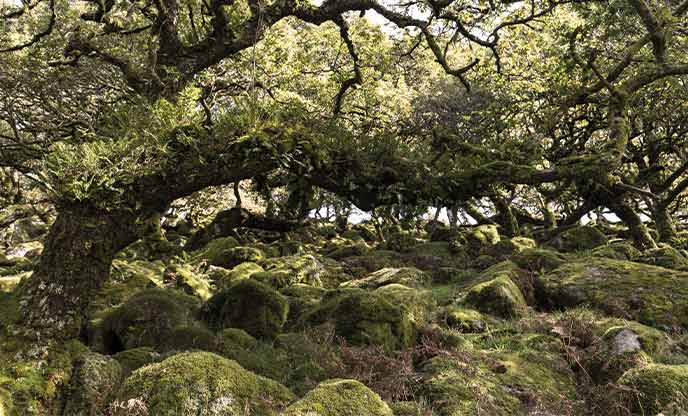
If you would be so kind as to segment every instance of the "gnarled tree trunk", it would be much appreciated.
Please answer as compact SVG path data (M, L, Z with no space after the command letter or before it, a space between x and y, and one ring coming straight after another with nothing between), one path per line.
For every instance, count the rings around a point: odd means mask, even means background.
M60 207L56 219L51 228L38 264L32 276L23 285L21 291L21 302L23 313L22 322L28 330L40 338L61 339L78 337L83 324L84 311L95 295L109 277L111 264L116 254L137 239L137 218L129 211L105 211L83 206Z

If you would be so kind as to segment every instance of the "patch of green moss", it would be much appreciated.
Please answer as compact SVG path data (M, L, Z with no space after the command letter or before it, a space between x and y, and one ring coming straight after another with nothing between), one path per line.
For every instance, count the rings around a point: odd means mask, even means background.
M361 241L359 242L346 244L338 247L328 252L327 256L333 259L339 260L348 257L365 255L371 250L365 242Z
M629 260L633 261L641 256L641 252L630 243L622 241L615 241L603 246L599 246L592 250L592 256L605 257L620 260Z
M246 262L240 264L229 270L221 268L214 268L208 273L216 288L220 289L225 289L235 281L250 278L253 274L265 271L262 267L256 263L250 262Z
M282 289L281 288L280 293L287 297L289 305L289 313L287 321L287 325L288 327L292 326L301 320L304 314L314 307L318 305L327 291L324 289L302 284L296 284Z
M322 262L312 254L295 256L279 257L266 260L262 264L266 272L253 274L251 278L261 281L278 289L284 287L299 283L307 284L312 286L321 287L322 283L321 278L325 276L326 271Z
M104 413L110 400L114 397L122 376L122 369L117 360L95 353L86 353L75 360L74 369L66 396L65 406L63 414L68 415L98 416Z
M482 332L486 330L488 322L487 318L482 313L477 310L469 308L454 306L447 308L445 313L447 325L462 332L472 333L473 332Z
M421 327L429 321L436 306L435 300L430 291L406 286L399 284L390 284L374 289L374 293L390 301L390 303L404 307L408 312L409 319L414 323L416 327Z
M199 326L180 326L172 329L162 343L162 351L179 351L200 350L213 351L217 348L218 341L215 334L204 328Z
M219 253L209 260L209 264L230 269L242 263L247 262L259 263L265 259L264 253L260 250L253 247L240 246L223 250Z
M372 273L364 278L343 283L339 287L354 287L368 289L374 289L391 284L398 284L410 287L419 288L427 286L430 281L430 277L422 271L418 269L410 267L402 268L385 268Z
M166 287L172 286L180 290L189 295L196 296L203 300L207 300L211 295L211 286L209 281L203 276L188 265L174 264L166 268L163 277L163 283Z
M316 325L328 321L334 322L335 328L335 333L354 345L378 345L390 350L405 348L411 346L415 340L415 329L408 309L402 306L393 304L379 294L367 292L360 289L343 289L328 293L319 306L305 316L303 321L310 325Z
M204 318L211 327L219 329L233 327L243 329L254 337L271 339L278 335L287 319L289 306L286 298L270 287L252 279L237 281L228 288L212 297L205 306L203 312Z
M464 300L467 304L471 305L482 312L506 318L516 318L524 315L527 309L527 304L521 291L507 273L501 273L491 280L478 284L470 289Z
M217 335L220 349L226 349L237 348L252 349L258 346L258 341L244 330L237 328L226 328Z
M637 261L643 263L678 270L688 270L688 258L680 251L668 245L664 244L656 248L647 250L639 256Z
M155 350L149 347L140 347L119 352L112 357L118 361L122 369L122 374L125 379L132 371L152 363L158 360L161 356Z
M130 414L127 408L130 400L138 400L144 403L149 415L174 416L190 414L206 416L223 414L238 415L249 414L259 416L276 416L283 407L295 398L287 388L276 382L247 371L236 362L208 352L189 352L175 355L159 363L149 365L133 372L124 382L113 407L113 416L126 416Z
M221 261L221 259L226 251L230 250L239 245L238 241L232 237L223 237L211 241L202 249L195 252L194 257L198 259L205 259L210 264L215 264Z
M139 347L152 347L158 349L162 347L165 340L170 334L173 328L183 325L187 325L193 322L193 317L199 306L199 301L195 298L176 291L159 289L147 289L132 296L125 303L109 312L103 319L101 325L103 336L104 348L106 352L113 353L128 349Z
M569 252L576 251L590 250L598 246L606 244L608 240L605 234L595 227L589 226L578 226L565 231L553 239L549 244L561 251Z
M542 276L541 280L543 293L539 298L539 303L546 308L561 309L587 304L612 316L633 320L657 328L688 328L688 273L633 262L591 257L584 260L570 263Z
M566 257L562 254L552 250L542 249L526 249L513 256L512 256L510 260L522 268L536 272L552 270L566 263L567 261Z
M546 414L576 414L572 410L576 402L576 386L574 377L566 361L556 355L526 350L522 352L493 353L473 352L464 351L455 357L441 357L433 358L422 366L425 376L420 392L434 407L438 415L445 416L477 414L502 415L529 415L537 411Z
M392 410L377 394L358 381L350 380L333 379L321 383L314 389L307 393L304 397L288 407L282 416L309 416L313 415L326 416L358 415L375 416L393 416Z
M620 378L618 383L629 388L623 395L627 397L626 401L632 406L633 414L652 415L660 414L666 408L671 406L675 414L683 414L688 411L688 365L670 365L650 364L643 367L631 369Z
M37 346L31 346L30 341L12 337L12 339L0 339L0 388L8 392L14 411L20 411L22 416L41 416L51 414L59 414L64 403L61 394L69 384L72 373L74 359L89 352L85 346L77 341L69 341L61 345Z

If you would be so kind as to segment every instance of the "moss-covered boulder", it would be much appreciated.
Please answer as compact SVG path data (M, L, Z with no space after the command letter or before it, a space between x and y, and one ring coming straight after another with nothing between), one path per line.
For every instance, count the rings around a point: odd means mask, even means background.
M509 258L515 254L522 252L525 250L530 250L535 249L537 245L534 240L524 237L516 237L509 239L502 239L492 245L485 246L481 251L482 254L491 256L499 260L504 260Z
M389 284L376 289L372 292L388 300L391 304L402 305L408 312L408 317L417 327L421 327L429 321L436 306L436 301L431 292L428 290L405 286L401 284Z
M198 350L215 351L218 341L214 333L203 327L196 325L190 326L181 326L173 328L169 335L162 343L162 351L181 351Z
M575 251L590 250L598 246L606 244L608 240L607 236L598 229L591 226L579 226L567 230L555 237L549 244L561 251L570 252Z
M117 360L95 353L88 353L78 358L75 362L74 369L71 377L63 414L77 416L99 416L103 414L109 402L113 399L122 377L122 369Z
M304 322L308 325L317 325L328 321L334 323L336 334L344 338L353 345L378 345L389 350L405 348L411 346L415 339L415 331L409 310L402 305L394 305L382 296L359 289L344 289L329 293L325 296L320 305L304 317Z
M542 414L578 414L575 409L577 398L575 378L566 361L557 355L547 352L527 350L519 353L494 353L466 352L457 358L443 357L434 358L421 366L424 376L419 392L426 401L432 404L437 415L444 416L485 414L485 415L504 416Z
M203 300L207 300L211 295L211 286L208 280L198 272L194 270L188 265L175 264L167 267L163 274L163 284L167 287L172 287L180 290L187 294L198 297Z
M137 369L157 361L162 356L153 349L149 347L141 347L119 352L112 357L118 361L121 367L123 379L125 378L132 372Z
M124 382L113 407L113 416L128 416L132 414L127 407L138 402L144 406L150 415L168 416L191 415L207 416L216 415L240 415L249 414L259 416L277 415L282 408L295 398L287 388L276 382L247 371L236 362L208 352L179 353L159 363L147 366L135 371Z
M367 275L375 271L385 268L396 268L403 267L404 263L400 254L396 252L387 250L374 250L366 255L349 257L341 260L341 262L350 272L356 279Z
M233 327L242 329L256 338L262 338L271 339L278 335L287 319L289 307L287 299L271 287L252 279L238 281L212 297L203 308L203 318L213 328L220 329Z
M196 298L176 291L159 289L148 289L135 294L124 303L107 314L101 324L104 346L104 350L109 353L114 353L128 349L139 347L150 347L159 349L175 327L191 324L199 306L199 302Z
M540 281L542 293L537 297L540 305L548 309L562 309L587 304L612 316L633 320L658 328L688 328L688 273L633 262L593 257L564 265L542 276Z
M364 255L372 249L364 242L359 240L359 242L349 243L343 244L335 248L328 251L327 256L334 259L339 260L348 257L356 256L360 256Z
M325 275L327 271L323 263L312 254L272 258L261 263L266 271L253 274L251 277L277 289L300 283L318 287L322 286L322 279Z
M265 259L265 254L257 248L244 246L239 246L223 250L210 259L209 263L212 265L230 269L244 262L249 262L258 263Z
M244 330L237 328L226 328L217 335L218 348L222 350L235 348L252 349L257 347L258 341Z
M287 326L291 326L300 321L304 314L319 304L326 291L325 289L302 284L296 284L279 290L279 292L287 298L289 305L289 313L287 321Z
M314 389L307 393L304 397L288 407L282 416L336 416L353 415L380 416L393 416L392 410L377 394L358 381L350 380L335 379L322 382Z
M231 269L227 269L215 266L210 266L207 271L208 278L216 289L219 290L225 289L235 281L249 278L256 273L263 272L264 270L261 266L256 263L250 262L246 262L241 264L240 264Z
M233 237L223 237L221 238L213 239L203 248L194 252L194 257L198 259L204 260L212 265L215 261L219 261L224 254L224 252L233 248L239 246L239 242Z
M420 270L412 267L406 267L402 268L385 268L372 273L363 278L342 283L339 287L353 287L369 289L374 289L391 284L398 284L410 287L420 288L426 286L430 283L430 277Z
M497 226L489 224L490 225L482 225L474 227L464 232L461 238L471 250L478 251L483 248L491 246L498 243L500 241L500 237Z
M516 254L509 259L521 268L536 272L552 270L566 263L567 261L566 257L562 254L552 250L535 248L537 249L526 249Z
M478 284L470 288L464 300L469 305L471 305L481 312L490 314L505 318L513 318L523 316L527 310L527 304L523 294L520 289L512 279L509 272L497 273L492 279Z
M622 401L630 405L633 414L644 415L657 415L670 408L673 414L677 415L688 414L688 365L672 365L650 364L645 366L629 370L619 379L618 383L627 388L622 394L627 399Z
M475 309L456 306L450 306L445 310L446 322L448 326L462 332L468 333L481 332L485 331L487 328L488 321L487 317L477 310Z
M637 261L644 263L677 270L688 270L688 258L680 250L665 244L663 244L656 248L647 250L639 256Z
M421 242L414 234L408 231L401 230L397 230L389 234L386 239L385 246L386 249L389 250L403 253L408 251Z
M605 257L620 260L629 260L634 261L641 256L641 252L630 243L623 241L615 241L608 244L596 247L592 252L592 256Z

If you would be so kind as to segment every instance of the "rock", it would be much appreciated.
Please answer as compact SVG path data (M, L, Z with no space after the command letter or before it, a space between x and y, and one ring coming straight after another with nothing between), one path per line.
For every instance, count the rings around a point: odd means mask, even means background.
M226 328L217 335L218 339L219 349L224 350L234 348L253 349L257 347L258 341L244 330L237 328Z
M654 249L650 249L644 252L637 260L639 262L677 270L688 270L688 258L678 250L668 245L660 245L660 247Z
M371 250L366 243L361 241L356 243L343 245L329 252L327 256L333 259L339 260L348 257L357 256L361 256L367 254Z
M162 350L166 352L169 351L181 351L198 350L213 351L216 349L218 341L214 334L205 328L198 326L178 326L173 329L162 343Z
M335 379L322 382L314 389L307 393L304 397L288 407L282 416L342 416L346 415L385 416L393 416L392 410L377 394L358 381Z
M270 287L252 279L238 281L231 285L211 298L204 307L203 312L204 320L213 328L220 329L233 327L242 329L256 338L272 339L278 335L287 319L289 306L286 298Z
M605 257L620 260L629 260L634 261L641 256L641 252L629 243L621 241L616 242L612 242L606 245L596 247L592 252L592 256Z
M399 284L389 284L376 289L372 292L378 295L396 305L402 305L408 312L409 319L414 323L416 327L421 327L429 321L433 310L436 306L436 302L433 297L430 291L406 286Z
M564 309L587 304L612 316L637 321L656 328L688 328L688 273L633 262L591 257L584 260L567 264L541 276L540 280L542 293L538 297L538 304L547 309Z
M688 413L688 365L673 365L649 364L642 367L632 369L627 372L619 379L618 384L629 389L622 393L634 414L657 415L670 406L676 415Z
M361 277L378 270L389 267L403 267L403 262L399 253L393 251L383 250L374 250L366 255L349 257L342 259L342 264L348 269L354 277Z
M551 250L543 249L526 249L511 257L510 260L522 268L535 272L547 271L552 270L566 263L567 261L566 257L562 254Z
M429 233L429 240L432 242L438 242L442 241L445 242L449 242L455 240L460 237L461 233L458 228L452 228L445 225L436 225Z
M266 272L255 273L251 277L278 289L298 283L306 284L318 287L322 286L322 282L321 278L326 274L326 269L322 262L312 255L304 255L281 257L266 260L262 264Z
M118 361L122 369L122 376L125 378L132 372L137 369L157 361L162 356L150 347L140 347L119 352L112 357Z
M212 265L230 269L244 262L249 262L258 263L265 259L265 254L259 249L251 247L239 246L241 247L235 247L223 250L210 259L210 264Z
M191 415L205 416L220 415L237 415L276 416L283 407L295 398L287 388L276 382L247 371L236 362L208 352L191 352L174 355L159 363L149 365L134 372L123 383L112 411L112 416L129 416L133 413L127 407L138 401L144 406L149 415L164 416Z
M180 293L169 290L155 289L148 289L135 294L124 303L107 314L101 324L105 352L112 354L128 349L139 347L151 347L157 349L161 348L164 341L170 334L173 328L183 325L189 325L193 320L193 316L198 308L198 302L196 298Z
M471 287L464 300L467 304L471 305L481 312L490 314L505 318L516 318L524 315L527 309L527 304L523 294L520 289L512 279L510 271L499 271L493 274L493 278L489 280Z
M211 289L210 284L203 276L191 269L191 267L187 265L171 265L166 268L163 274L163 284L168 287L172 287L180 290L189 295L196 296L203 300L207 300L211 295Z
M395 231L388 236L386 240L385 249L394 251L402 253L410 251L412 248L421 242L411 233L407 231Z
M113 398L122 376L122 369L117 360L95 353L89 353L77 358L72 375L63 414L73 416L99 416L103 414L109 402Z
M471 251L479 251L485 247L488 247L498 243L500 239L499 233L496 225L490 225L481 225L473 228L463 234L462 237L466 242L466 244Z
M210 266L207 273L209 278L213 283L217 289L221 290L226 288L234 282L239 280L251 278L254 274L265 271L262 267L256 263L250 262L245 262L236 266L230 270L215 266Z
M377 271L363 278L342 283L339 287L353 287L370 289L374 289L391 284L398 284L410 287L420 288L426 286L430 282L430 278L422 271L417 268L385 268Z
M516 237L509 239L503 239L492 245L485 246L482 250L482 254L489 255L501 261L509 258L518 253L528 250L536 249L536 245L535 241L529 238L521 237Z
M280 293L287 297L289 308L288 322L287 326L291 326L301 320L304 314L319 304L321 299L327 291L324 289L302 284L296 284L282 289L281 288Z
M446 321L449 326L465 333L473 333L484 332L487 327L487 319L483 314L476 310L462 307L453 306L446 309Z
M210 264L215 264L222 261L221 260L224 256L226 251L233 249L239 245L238 241L232 237L225 237L221 238L218 238L211 241L202 249L195 251L194 256L198 259L204 259Z
M566 361L557 354L527 349L519 353L503 353L483 354L476 352L464 351L465 358L435 357L421 365L423 380L419 388L419 394L426 402L431 403L437 415L476 415L481 414L493 416L579 414L580 409L576 410L577 403L575 378Z
M596 228L591 226L578 226L565 231L550 241L550 246L551 245L561 251L567 252L587 250L590 250L598 246L606 244L608 240L605 234L604 234Z
M378 294L370 293L360 289L344 289L327 294L319 306L305 316L304 321L311 325L317 325L329 321L334 323L336 335L343 337L350 343L354 345L378 345L388 350L401 349L411 346L415 340L415 331L409 311L405 307L393 304Z
M624 354L629 352L633 352L637 351L641 349L640 339L639 335L629 329L625 328L620 331L614 336L613 348L614 353L619 354Z

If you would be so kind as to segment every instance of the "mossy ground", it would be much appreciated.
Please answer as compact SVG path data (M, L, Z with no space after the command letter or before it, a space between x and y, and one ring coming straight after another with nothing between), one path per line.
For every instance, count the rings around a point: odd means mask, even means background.
M641 253L624 241L603 239L592 229L576 230L587 238L580 243L565 240L567 253L535 244L532 239L501 237L493 227L436 232L430 242L427 234L395 230L386 242L379 243L375 232L361 226L339 233L332 227L304 230L262 242L256 234L242 242L230 237L217 239L193 253L133 255L133 247L114 262L111 278L89 306L85 341L34 349L33 342L20 337L15 322L20 316L15 286L20 280L0 285L0 415L56 415L83 402L92 402L116 416L144 414L193 416L218 414L311 416L315 415L453 416L462 415L631 415L683 410L688 356L688 272L683 272L676 252L666 248ZM101 371L113 382L100 385L91 381ZM93 357L93 365L84 367L83 357Z

